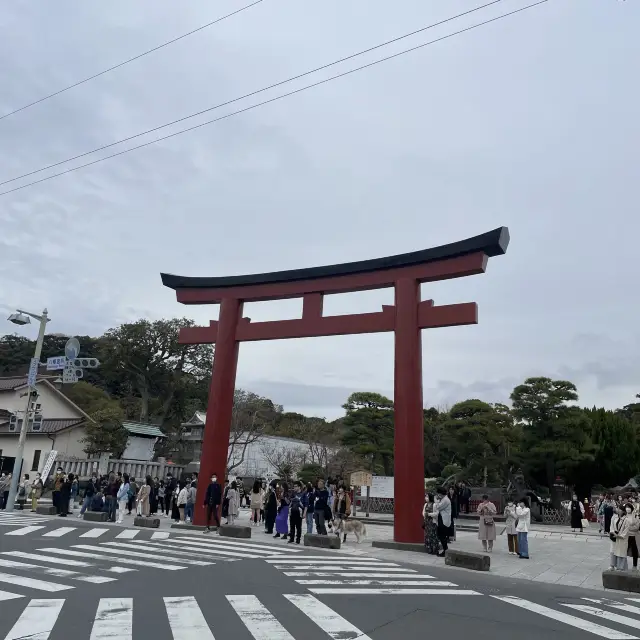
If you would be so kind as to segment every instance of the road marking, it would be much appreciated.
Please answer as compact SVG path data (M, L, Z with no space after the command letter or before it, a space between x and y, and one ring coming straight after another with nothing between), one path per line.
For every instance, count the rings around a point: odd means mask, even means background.
M194 542L208 546L223 546L238 550L247 549L257 551L270 551L275 553L287 555L291 553L304 553L304 548L292 548L294 545L287 545L265 542L236 542L235 540L217 535L213 538L209 537L198 537L181 535L171 540L175 542L184 540Z
M217 556L217 559L226 559L225 556L248 558L260 557L249 554L232 551L214 549L207 547L185 545L181 547L176 547L172 541L166 543L158 542L149 542L141 540L133 540L130 542L142 545L146 548L149 547L166 550L172 553L177 553L176 549L183 550L192 556L198 554L205 557Z
M260 558L285 556L285 552L274 551L270 548L262 548L248 545L244 546L236 545L230 545L226 543L216 545L211 543L201 542L197 542L192 540L176 539L171 539L171 544L177 544L193 546L203 549L207 549L211 551L215 550L219 552L223 551L228 555L233 554L245 557L253 557Z
M139 534L140 530L126 529L116 536L114 537L117 539L133 539Z
M479 593L471 590L457 589L414 589L410 588L406 589L382 588L374 589L350 588L338 589L340 588L312 588L308 590L319 595L331 595L335 594L354 595L466 595L482 595Z
M14 551L11 552L3 552L3 554L22 558L48 562L54 564L61 564L66 566L87 567L95 566L90 563L86 562L52 557L33 553Z
M80 557L91 558L106 561L112 560L102 554L77 551L69 549L43 548L36 550L38 551L63 555L68 555L74 557ZM148 567L166 570L182 570L187 567L139 560L134 560L122 558L118 558L118 563L126 565Z
M432 576L424 575L413 573L404 574L388 573L353 572L325 572L291 571L289 572L283 572L285 576L294 577L308 577L312 576L323 577L333 577L337 576L355 578L414 578L418 579L423 578L432 578Z
M597 616L601 619L610 621L614 623L631 627L636 629L640 629L640 620L631 618L599 608L586 605L572 604L562 604L562 606L570 608L588 614Z
M375 559L357 558L353 560L346 556L331 557L323 556L308 556L306 555L300 558L296 558L292 559L288 558L271 558L265 559L265 562L272 564L287 564L298 563L302 561L313 560L315 561L313 562L334 564L341 561L347 561L348 564L364 564L374 566L400 566L396 563L385 563Z
M101 543L100 547L89 545L74 545L74 548L78 548L92 550L98 550L102 552L119 556L131 556L137 558L156 560L158 556L135 551L127 551L123 549L126 544L114 542ZM169 562L179 562L183 564L202 566L208 566L214 564L213 562L199 560L171 558L170 556L165 554L162 559ZM109 548L111 547L118 547L116 548Z
M206 555L198 550L193 551L185 547L175 550L172 546L166 547L159 544L142 541L131 540L128 544L124 542L118 543L109 543L119 548L152 551L159 550L163 551L162 557L177 562L191 562L183 558L186 557L192 559L199 556L207 559L201 564L216 564L209 561L213 559L208 555ZM138 543L145 546L140 546L131 543ZM214 558L220 560L224 558Z
M94 567L95 565L91 563L65 558L59 558L24 552L13 551L11 552L3 552L3 554L17 557L55 564L60 564L65 566L86 567ZM114 573L122 573L131 572L137 570L132 568L115 566L103 570Z
M32 599L29 603L5 638L5 640L47 640L57 620L65 601L64 599Z
M255 640L296 640L269 611L259 600L256 596L250 595L228 595L226 597L229 602Z
M348 640L358 638L358 640L371 640L371 638L312 595L304 594L291 594L284 596L294 605L332 638L335 640Z
M151 536L152 541L153 540L162 540L167 539L171 536L169 532L154 532Z
M65 590L72 589L75 587L57 583L49 582L11 574L4 573L0 573L0 582L21 586L43 591L54 592Z
M0 590L0 601L2 601L20 598L25 597L22 595L13 593Z
M164 601L169 623L173 636L173 640L215 640L213 635L195 598L187 595L187 597L165 597Z
M102 598L99 603L91 633L90 640L99 640L105 638L124 640L132 640L133 599L127 598Z
M511 596L489 596L506 603L514 605L529 611L588 632L612 640L638 640L638 638L622 632L616 631L586 620L558 611L549 608L530 601Z
M76 527L61 527L41 535L44 537L60 537L76 530Z
M445 587L457 587L457 584L445 581L425 580L358 580L360 579L352 580L318 580L313 579L309 580L296 580L297 584L312 585L375 585L398 586L422 586Z
M100 584L116 580L116 578L111 578L103 576L85 576L76 571L45 567L24 562L19 562L0 558L0 566L10 568L21 570L33 570L40 571L45 574L59 577L70 578L82 581Z
M10 536L23 536L32 533L46 527L42 526L28 526L23 528L22 528L9 532L7 532L3 535Z
M586 598L581 599L587 601L597 604L605 605L616 609L637 615L640 615L640 608L634 606L611 600L602 599ZM632 600L640 601L640 599L627 599Z
M310 571L316 569L320 569L324 571L340 571L344 572L349 571L373 571L380 570L391 573L392 572L404 573L408 571L404 568L384 567L374 567L360 566L362 567L355 566L351 567L348 565L324 565L320 566L310 565L298 565L294 568L298 570L305 570ZM276 569L287 570L293 568L287 565L277 566L279 565L273 565Z
M110 529L102 528L93 528L86 532L80 535L79 537L84 538L98 538L106 532Z

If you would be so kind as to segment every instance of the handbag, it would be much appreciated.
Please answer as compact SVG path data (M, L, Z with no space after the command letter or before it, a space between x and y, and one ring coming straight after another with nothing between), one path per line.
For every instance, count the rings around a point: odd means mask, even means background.
M582 518L584 519L581 519L581 526L584 528L588 528L589 526L589 522L586 518Z
M490 526L494 525L494 520L493 516L484 516L484 523L486 526Z

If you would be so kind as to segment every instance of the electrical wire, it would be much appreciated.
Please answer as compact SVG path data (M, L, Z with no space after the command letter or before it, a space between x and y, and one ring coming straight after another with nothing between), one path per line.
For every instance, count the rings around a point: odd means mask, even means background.
M316 87L374 66L455 36L459 35L543 4L545 4L550 0L539 0L539 1L493 18L402 51L308 85L295 90L255 104L219 117L156 139L63 171L0 193L1 196L38 184L99 163L177 136L226 119Z
M0 186L4 185L81 158L160 130L209 112L240 101L244 99L283 85L363 55L425 31L436 27L504 1L505 0L493 0L485 4L403 35L374 46L307 71L270 85L189 115L102 146L66 159L0 182Z
M256 1L237 10L221 17L215 20L153 48L91 76L23 106L0 116L0 120L2 120L36 105L76 87L108 73L123 66L179 41L201 31L250 8L264 1L262 0L256 0Z

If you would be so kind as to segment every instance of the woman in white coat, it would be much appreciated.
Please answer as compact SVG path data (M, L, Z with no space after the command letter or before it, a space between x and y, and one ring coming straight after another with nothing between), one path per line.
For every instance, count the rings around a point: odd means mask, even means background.
M612 542L612 566L615 570L626 571L628 568L627 555L628 551L630 530L633 524L633 507L628 503L624 505L622 513L614 523L612 518L612 523L610 535Z
M236 517L239 515L240 499L236 481L232 481L227 493L227 497L229 501L228 506L228 524L233 525Z

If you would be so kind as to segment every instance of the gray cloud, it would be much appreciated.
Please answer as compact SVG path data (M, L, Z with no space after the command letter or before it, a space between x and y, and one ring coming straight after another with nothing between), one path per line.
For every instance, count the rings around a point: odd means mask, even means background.
M389 255L449 242L507 224L513 239L507 256L492 260L485 276L423 286L423 295L441 303L476 300L480 309L479 326L428 332L424 337L424 402L448 404L469 395L506 401L512 384L530 373L574 377L584 402L615 406L640 386L637 331L637 239L640 226L636 205L639 92L631 82L640 50L637 32L639 4L571 1L546 5L280 102L10 195L0 198L0 305L51 310L51 331L94 333L135 318L191 315L204 324L218 312L213 308L182 308L159 282L160 271L198 275L228 275L317 265ZM473 7L470 0L434 4L409 0L390 10L388 1L370 0L365 14L359 4L329 0L316 6L285 0L263 4L202 33L1 122L0 181L198 110ZM242 6L241 0L227 0L224 7L145 0L103 4L60 1L54 4L15 2L4 7L0 19L0 113L10 110ZM301 381L311 391L282 391L283 398L339 413L344 398L355 389L393 389L393 337L361 336L243 346L238 379L280 385ZM388 291L328 299L332 313L370 311L393 300ZM518 0L405 42L408 47L524 4ZM252 317L274 317L295 307L275 304L252 308Z

